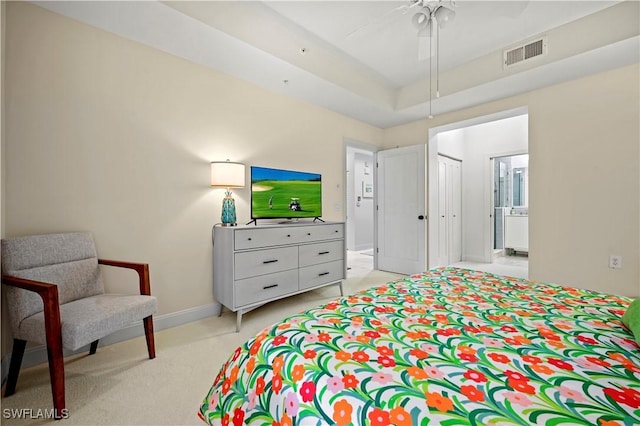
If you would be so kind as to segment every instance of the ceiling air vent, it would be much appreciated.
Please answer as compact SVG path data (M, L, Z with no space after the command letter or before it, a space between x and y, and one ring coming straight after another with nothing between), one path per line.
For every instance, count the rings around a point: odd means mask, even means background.
M542 38L520 46L504 51L503 57L504 61L504 67L507 68L539 56L546 54L547 48L546 38Z

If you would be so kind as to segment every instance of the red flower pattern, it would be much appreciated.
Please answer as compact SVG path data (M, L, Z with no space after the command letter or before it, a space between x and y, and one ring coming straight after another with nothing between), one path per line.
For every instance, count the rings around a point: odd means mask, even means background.
M556 367L565 370L572 371L574 370L573 366L565 361L558 359L554 358L550 358L549 357L548 362Z
M471 401L477 402L481 402L485 400L484 393L476 387L472 385L462 385L460 388L461 393L467 397Z
M242 426L244 419L245 414L243 410L240 408L235 408L234 413L233 422L234 426Z
M309 402L313 400L315 395L316 387L315 383L311 381L307 381L303 383L301 387L300 392L301 397L304 402Z

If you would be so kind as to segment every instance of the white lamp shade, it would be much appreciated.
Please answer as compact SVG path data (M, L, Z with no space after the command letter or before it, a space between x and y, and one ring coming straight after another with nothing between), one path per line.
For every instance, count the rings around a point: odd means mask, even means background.
M245 186L245 165L241 163L237 163L228 161L218 161L214 162L211 162L211 186L230 188L237 188Z

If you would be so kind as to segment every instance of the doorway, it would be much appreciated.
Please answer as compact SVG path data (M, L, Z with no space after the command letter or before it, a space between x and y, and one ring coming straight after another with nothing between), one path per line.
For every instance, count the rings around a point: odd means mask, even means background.
M429 217L437 220L429 220L429 251L429 268L440 266L451 265L449 261L445 262L443 254L449 251L439 246L443 238L439 231L439 221L442 215L438 209L439 153L462 161L464 167L462 173L462 206L461 210L462 234L462 261L452 265L477 269L508 275L528 277L528 265L515 268L503 268L499 265L493 265L496 229L495 204L493 198L493 170L495 166L491 158L528 153L528 114L525 107L431 129L429 136L428 172L429 184ZM519 199L528 199L528 189L515 193ZM513 185L510 196L513 201ZM523 187L515 187L518 192ZM504 222L499 226L506 226Z
M492 262L511 261L507 263L516 262L517 258L511 256L528 256L528 206L529 192L528 187L529 175L528 171L529 155L525 154L495 157L491 158L493 175L492 180L493 191L492 196L492 203L494 210L492 226L493 248ZM526 259L520 259L522 264Z
M375 157L377 148L366 144L353 141L345 141L345 157L346 161L345 168L346 172L345 180L346 231L347 273L348 277L365 275L375 268L374 238L375 220L374 202L375 186Z

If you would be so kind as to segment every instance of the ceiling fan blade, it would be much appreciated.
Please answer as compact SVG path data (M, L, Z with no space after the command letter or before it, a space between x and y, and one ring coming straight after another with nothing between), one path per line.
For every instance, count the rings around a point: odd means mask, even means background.
M430 48L431 38L426 36L418 36L418 61L421 62L427 59L429 59L430 55Z
M371 19L364 24L349 32L345 37L349 38L371 26L382 25L386 21L392 19L393 15L399 14L403 15L413 8L419 5L421 1L415 0L410 0L410 4L404 4L396 7L390 10L375 18Z
M495 8L494 13L496 15L515 19L519 17L527 8L529 4L530 0L517 0L515 1L510 1L498 2Z

